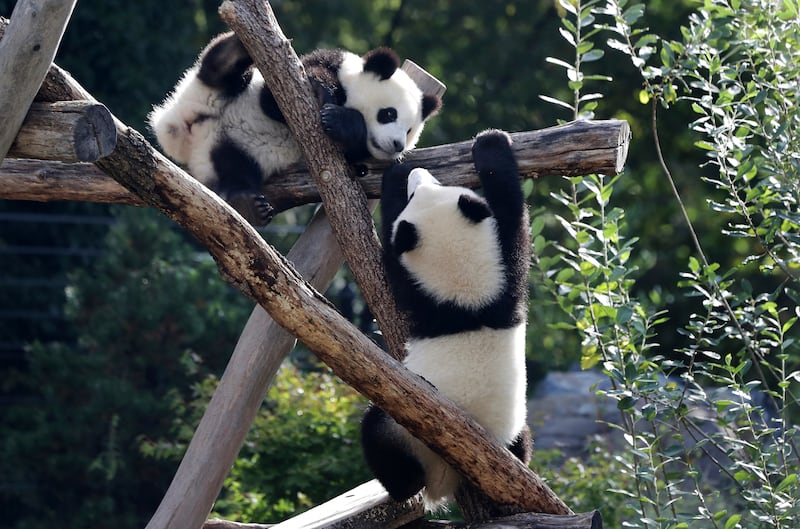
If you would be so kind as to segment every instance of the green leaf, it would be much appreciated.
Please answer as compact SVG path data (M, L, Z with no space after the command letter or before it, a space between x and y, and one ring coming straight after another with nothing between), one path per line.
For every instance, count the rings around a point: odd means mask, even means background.
M791 486L797 483L798 479L798 474L790 474L780 482L775 489L775 493L780 493L785 491Z
M728 518L728 519L725 524L724 528L727 529L734 529L738 524L741 518L741 515L737 514L735 514Z

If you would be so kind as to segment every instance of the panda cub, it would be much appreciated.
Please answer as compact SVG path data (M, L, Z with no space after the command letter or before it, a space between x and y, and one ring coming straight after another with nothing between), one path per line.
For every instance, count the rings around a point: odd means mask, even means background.
M177 162L183 164L193 176L216 191L253 224L264 225L271 219L273 208L262 194L262 185L269 177L301 159L300 151L273 96L244 46L234 33L226 33L214 38L201 53L195 65L186 72L166 100L150 113L149 122L163 150ZM317 50L303 57L302 61L320 105L322 125L329 136L339 143L349 161L356 162L372 157L384 160L395 160L415 146L426 120L441 108L440 97L423 94L413 80L400 68L398 56L389 49L379 48L361 57L342 50Z
M385 269L399 308L409 314L411 335L406 345L405 366L428 381L489 431L499 442L526 463L530 460L530 435L526 423L525 335L530 254L528 215L509 136L502 131L490 130L477 135L472 148L473 161L483 189L483 197L468 188L443 186L426 170L399 164L388 169L383 176L381 208ZM362 444L367 464L394 500L403 501L422 489L427 509L434 510L450 499L461 480L457 472L374 404L367 410L362 423Z

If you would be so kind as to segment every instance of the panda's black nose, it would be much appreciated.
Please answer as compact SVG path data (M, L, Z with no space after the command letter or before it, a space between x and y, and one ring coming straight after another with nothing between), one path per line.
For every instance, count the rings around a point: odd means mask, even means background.
M405 148L405 144L401 141L396 139L393 143L394 150L398 153L402 152Z

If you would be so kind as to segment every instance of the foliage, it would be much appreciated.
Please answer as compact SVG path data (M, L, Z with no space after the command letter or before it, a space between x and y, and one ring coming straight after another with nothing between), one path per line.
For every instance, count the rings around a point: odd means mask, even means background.
M276 522L352 488L370 478L363 461L358 441L360 416L364 408L364 400L353 390L326 371L301 372L288 360L277 373L243 447L228 477L212 514L230 520ZM192 402L192 414L181 411L169 437L151 445L155 456L155 448L180 455L189 441L197 422L217 384L217 377L208 377L195 386L196 397Z
M681 40L667 40L642 28L645 4L620 0L580 2L559 1L567 14L562 34L575 47L576 63L553 60L566 68L574 97L571 104L577 116L582 113L580 61L594 49L583 40L609 31L608 46L627 55L643 80L640 101L651 104L655 151L694 239L694 254L687 259L681 287L701 302L682 332L690 339L678 356L669 358L653 353L665 315L631 296L633 267L629 263L637 239L627 238L623 210L609 207L615 181L596 175L570 180L568 189L552 194L570 213L556 218L571 240L569 244L546 242L534 224L535 261L542 283L570 319L566 324L581 332L584 368L600 364L611 380L611 389L598 391L617 401L626 448L615 460L627 487L608 489L628 499L626 507L636 514L620 521L624 527L797 527L800 516L797 391L800 374L794 323L798 314L798 180L800 169L798 67L795 60L800 44L800 19L796 2L707 0L681 29ZM695 146L706 152L708 161L703 167L709 210L725 218L721 233L735 242L746 241L747 256L735 263L715 262L703 241L704 232L696 232L661 150L658 110L688 103L698 116L690 127L701 136ZM704 469L700 461L713 463L713 474ZM585 36L579 30L592 27Z
M71 527L94 527L112 520L116 527L142 527L157 504L174 471L175 460L158 460L143 456L139 444L166 433L172 408L191 397L187 390L193 381L221 370L249 308L242 298L219 279L214 262L181 240L181 235L150 210L124 209L104 239L106 251L85 267L74 271L68 279L66 320L78 337L74 343L34 343L28 351L26 369L4 372L5 386L16 396L15 405L4 409L0 419L5 433L0 453L4 468L4 487L0 490L5 520L18 528L63 525L66 519Z

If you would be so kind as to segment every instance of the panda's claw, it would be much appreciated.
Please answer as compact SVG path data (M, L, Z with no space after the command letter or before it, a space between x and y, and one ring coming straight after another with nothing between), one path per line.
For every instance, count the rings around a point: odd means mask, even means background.
M229 196L227 200L231 206L245 218L251 225L259 227L267 225L273 219L275 212L274 208L263 194L251 192L240 192Z

